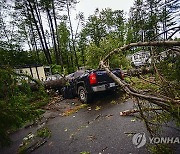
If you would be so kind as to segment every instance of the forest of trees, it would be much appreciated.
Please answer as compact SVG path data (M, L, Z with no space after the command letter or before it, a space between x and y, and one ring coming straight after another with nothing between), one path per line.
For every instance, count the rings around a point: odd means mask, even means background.
M96 68L101 58L113 49L129 43L142 41L159 40L165 40L172 37L173 34L167 30L179 24L179 15L178 11L179 7L179 0L165 0L161 1L157 0L135 0L133 7L130 10L128 19L126 19L123 10L113 10L109 8L101 10L97 8L93 14L91 14L86 21L82 11L76 15L77 27L73 25L74 22L71 15L72 10L76 8L77 0L71 0L12 0L8 1L4 0L0 2L0 23L1 27L0 32L0 65L6 65L13 66L25 64L41 64L55 66L58 68L59 72L70 73L82 66L86 66L92 68ZM125 68L129 66L125 59L125 55L116 55L111 62L111 67L119 67L120 65ZM155 38L154 37L163 31L168 31L165 33ZM132 50L130 53L136 51Z

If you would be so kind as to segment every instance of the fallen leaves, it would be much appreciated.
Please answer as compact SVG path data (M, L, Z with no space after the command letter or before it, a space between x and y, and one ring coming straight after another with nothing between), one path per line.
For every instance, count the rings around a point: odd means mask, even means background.
M135 122L137 120L135 119L131 119L131 122Z
M87 135L87 140L89 140L93 142L93 141L97 139L95 135L89 135L88 137Z
M128 137L133 135L137 133L134 132L124 132L124 134L128 136Z
M104 117L107 118L109 120L114 116L111 114L109 114Z
M97 111L101 109L101 106L96 106L95 110Z
M82 152L79 153L81 154L90 154L90 152L84 151Z
M101 109L101 106L96 106L94 110L97 111ZM90 111L93 109L91 107L87 107L87 110Z
M114 100L113 100L109 103L113 104L117 104L118 103Z
M87 104L82 104L80 105L75 107L67 110L61 115L63 116L68 116L78 111L83 108L87 107Z
M63 131L67 132L69 130L67 128Z

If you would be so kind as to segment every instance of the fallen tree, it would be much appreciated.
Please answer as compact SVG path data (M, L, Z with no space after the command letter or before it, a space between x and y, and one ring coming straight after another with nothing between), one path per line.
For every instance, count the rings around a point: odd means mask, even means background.
M65 78L63 78L56 80L45 81L41 82L40 80L35 79L31 76L27 74L21 73L21 74L14 72L15 71L11 69L6 67L7 68L0 68L3 69L5 71L10 73L11 74L21 78L22 77L27 77L29 81L32 81L28 83L30 84L29 85L32 91L36 91L37 90L41 87L43 87L45 89L49 89L60 90L64 85L65 87L65 85L67 81ZM21 88L21 85L18 86Z
M63 77L62 79L47 81L45 81L41 83L44 88L44 89L48 89L49 90L51 89L56 90L60 90L64 85L65 87L66 81ZM30 86L31 90L35 91L38 90L39 86L37 83L30 83Z
M137 76L145 82L151 84L155 85L162 88L161 89L168 95L157 94L157 93L150 94L146 91L138 90L134 88L134 87L123 80L119 78L114 74L111 71L108 64L106 64L106 61L114 54L121 53L119 52L124 52L134 47L151 47L151 51L153 46L154 47L165 47L166 51L169 52L176 51L174 52L179 52L180 41L156 41L152 42L144 42L132 43L119 48L112 51L101 60L99 64L99 67L103 68L107 73L117 84L121 86L126 93L130 96L134 97L135 99L134 98L135 105L137 109L128 110L120 112L121 117L122 116L126 116L131 115L135 113L139 113L141 118L144 122L147 129L150 134L151 137L156 136L157 136L157 132L158 128L156 127L162 126L162 123L166 123L172 118L178 125L180 121L179 107L180 108L180 98L174 95L170 96L171 91L168 90L175 87L172 87L171 82L168 82L160 73L156 66L155 62L153 60L152 65L153 63L152 68L145 72L147 73L151 70L150 73L152 73L158 77L159 81L158 83L150 81L142 77L143 74L141 69L136 69L132 71L126 72L127 75L132 76ZM167 48L171 48L168 51ZM157 124L154 123L155 120ZM176 55L179 56L179 54Z
M145 42L131 43L127 45L125 45L122 47L116 49L112 51L106 56L105 57L102 61L104 62L108 59L114 54L119 53L117 52L122 52L126 50L131 49L133 47L142 47L147 46L151 47L149 46L160 47L165 47L165 46L167 47L180 46L180 41L155 41L151 42Z
M115 54L119 52L122 52L129 49L133 47L146 46L150 46L163 47L167 46L171 47L176 46L180 46L180 41L156 41L152 42L146 42L132 43L124 46L120 48L114 50L109 53L104 59L100 61L100 67L105 69L105 70L110 77L118 84L122 87L127 94L144 99L153 101L155 103L163 103L180 105L180 100L173 99L165 96L164 98L162 97L158 97L146 94L142 94L142 93L138 91L133 88L128 84L124 81L119 78L110 71L109 67L105 65L106 60L110 58L113 54Z

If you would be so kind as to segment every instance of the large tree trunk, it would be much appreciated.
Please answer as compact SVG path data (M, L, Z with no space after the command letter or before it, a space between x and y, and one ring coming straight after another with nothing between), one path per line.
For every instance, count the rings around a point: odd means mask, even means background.
M52 63L50 56L49 58L49 54L50 55L46 49L44 45L43 39L38 25L37 23L33 9L33 8L30 1L28 0L28 5L30 8L30 10L32 17L34 21L34 23L36 27L36 29L38 33L40 39L41 45L43 49L43 51L45 55L46 59L49 65L50 64ZM27 10L29 10L28 8L27 6Z
M48 54L49 64L52 64L52 61L49 49L47 44L46 37L44 31L44 30L41 19L40 14L40 13L35 2L34 1L33 6L35 11L39 24L42 35L43 41L44 39L44 45L46 50L47 56Z
M50 12L50 11L46 6L46 10L48 17L49 21L52 34L52 38L54 46L55 57L56 59L56 64L59 65L60 64L59 59L59 54L57 50L56 38L55 35L53 23L52 18Z
M63 61L62 54L60 46L60 41L58 33L58 28L57 24L56 15L54 3L54 0L52 0L52 4L53 14L55 26L56 33L57 45L57 50L59 57L57 58L59 58L62 69L63 69Z
M67 0L67 9L69 22L70 24L70 28L72 40L72 45L75 58L75 62L78 69L79 69L78 58L76 52L74 39L73 30L70 16L70 13L69 4Z
M62 78L62 79L47 81L43 82L42 84L46 90L47 89L50 90L51 89L55 90L59 90L59 92L62 88L63 87L65 86L66 82L66 80ZM30 84L31 90L35 91L38 90L39 86L35 83L32 83Z
M40 59L37 45L36 40L36 38L33 25L31 21L31 16L29 10L27 10L27 14L26 14L28 19L30 20L29 28L30 30L30 39L33 50L36 51L37 59L38 62L40 62Z

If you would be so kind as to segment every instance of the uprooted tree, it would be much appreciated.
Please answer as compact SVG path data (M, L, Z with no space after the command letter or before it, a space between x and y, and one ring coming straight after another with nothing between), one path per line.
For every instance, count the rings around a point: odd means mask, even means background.
M142 118L145 123L147 129L151 136L154 136L157 132L157 128L168 121L173 120L179 124L180 120L180 98L179 79L178 75L174 80L169 80L161 74L161 69L163 69L161 61L156 60L160 52L165 51L169 54L171 58L170 57L171 63L167 60L166 62L162 61L167 65L171 65L175 62L174 58L178 61L177 66L177 71L180 65L179 61L180 49L180 41L156 41L152 42L146 42L132 43L116 49L112 51L101 60L99 66L104 69L107 73L116 83L120 85L127 94L134 98L135 102L136 109L132 110L127 110L119 114L124 116L131 115L136 113L140 113L140 117ZM145 47L150 49L152 61L151 65L152 65L154 76L157 79L154 81L150 81L146 79L139 75L139 78L144 82L148 82L148 84L154 84L160 89L159 92L152 91L150 92L146 90L138 90L132 86L133 85L119 78L114 74L111 71L107 63L107 61L113 54L117 54L121 52L124 53L134 47ZM167 72L170 74L172 72ZM156 66L159 65L161 66ZM161 147L156 147L159 148ZM172 71L173 74L173 70Z

